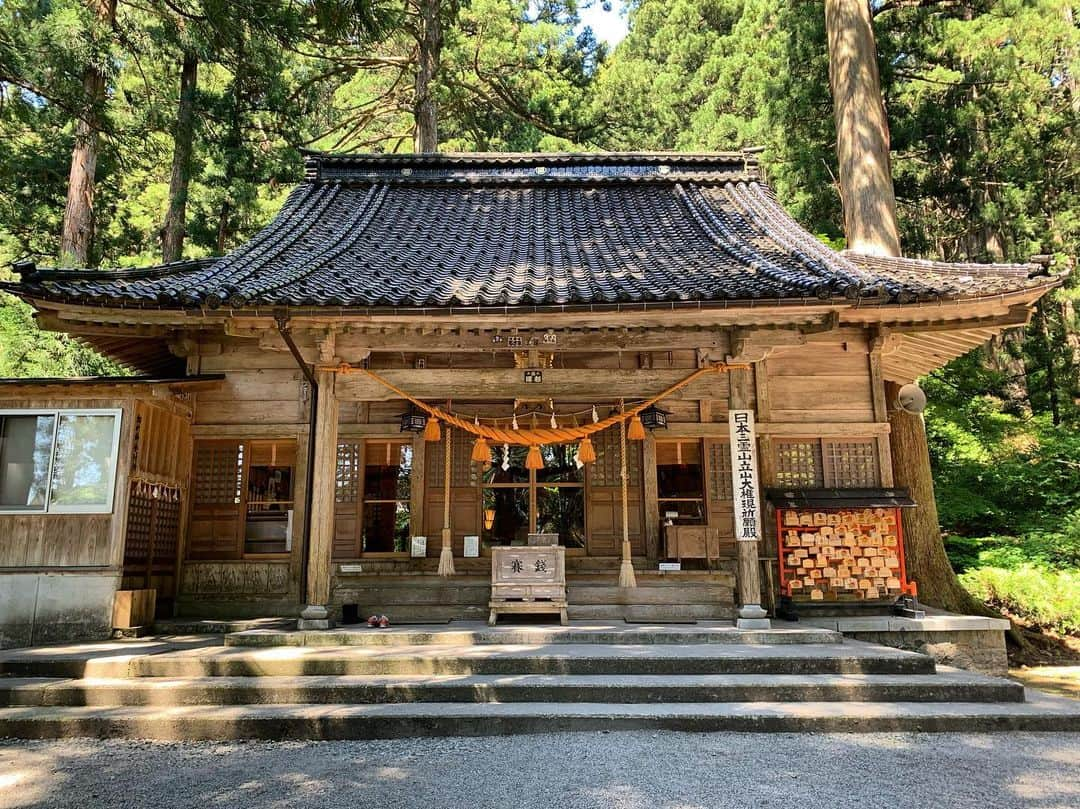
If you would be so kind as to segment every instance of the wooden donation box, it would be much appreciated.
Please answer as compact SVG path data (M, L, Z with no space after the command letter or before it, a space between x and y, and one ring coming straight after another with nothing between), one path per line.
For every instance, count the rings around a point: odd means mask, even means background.
M794 602L844 603L857 602L894 602L902 595L917 596L916 583L907 581L904 554L901 511L915 505L906 489L802 490L768 489L766 495L776 508L780 594Z
M565 548L556 544L543 546L513 547L500 546L492 548L491 592L489 625L495 625L499 613L558 613L562 625L568 624L565 575Z

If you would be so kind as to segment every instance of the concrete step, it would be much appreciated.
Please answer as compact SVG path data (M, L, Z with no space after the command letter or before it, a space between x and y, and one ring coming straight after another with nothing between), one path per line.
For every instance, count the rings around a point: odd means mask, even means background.
M490 627L482 623L456 623L434 626L393 626L387 629L376 629L360 625L308 632L256 629L227 635L224 645L238 647L296 646L418 646L425 645L466 646L500 644L527 645L574 644L680 644L741 644L764 645L809 644L841 644L844 638L839 632L779 622L771 630L739 630L730 622L707 622L693 625L629 624L619 621L564 626L507 624Z
M187 618L158 619L154 622L153 629L155 635L181 635L222 634L258 630L272 630L283 631L296 630L297 618L270 617L265 618L226 620Z
M179 706L202 705L439 703L500 703L523 702L632 704L742 702L1022 702L1025 689L1017 682L950 670L931 675L782 675L562 676L540 675L487 676L360 676L210 677L186 679L138 678L71 680L0 680L0 706Z
M377 647L273 647L264 649L209 647L177 652L163 651L159 654L83 656L11 655L0 658L0 676L123 677L286 676L321 675L691 675L714 674L933 674L935 661L927 655L858 643L809 645L698 644L600 645L596 644L423 646Z
M362 739L432 736L486 736L529 733L647 729L705 732L724 731L779 732L897 732L1080 731L1080 702L1034 693L1023 703L842 702L793 702L638 704L521 702L517 703L403 703L372 705L325 704L136 707L17 707L0 710L0 736L27 738L113 737L176 740L293 739L297 740Z

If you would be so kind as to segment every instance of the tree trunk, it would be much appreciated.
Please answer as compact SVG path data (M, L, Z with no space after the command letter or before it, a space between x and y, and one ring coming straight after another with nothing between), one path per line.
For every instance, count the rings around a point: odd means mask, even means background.
M440 66L443 41L440 12L440 0L419 0L419 25L417 38L419 47L417 70L414 86L414 151L418 153L433 153L438 150L437 107L432 92Z
M917 583L920 600L935 607L960 613L992 614L962 587L946 555L941 537L923 417L898 410L893 404L897 401L900 385L894 382L886 382L886 399L889 404L890 442L895 486L908 488L919 507L904 511L903 524L905 557L908 577Z
M830 62L830 83L834 101L841 188L848 248L863 253L885 256L900 256L900 248L889 157L889 137L877 65L877 56L869 5L865 0L825 0ZM909 488L919 507L904 514L905 557L909 576L917 582L921 599L936 607L961 612L988 614L988 610L962 588L946 555L940 532L932 475L923 418L890 409L890 443L895 485ZM899 384L886 382L886 400L891 403L898 399Z
M833 96L840 186L848 248L858 253L883 256L898 256L900 251L889 151L889 132L881 93L876 48L868 0L825 0L825 16L829 53L830 88Z
M105 99L106 77L95 65L89 65L84 69L82 82L84 91L85 115L76 121L74 144L70 166L68 190L60 243L60 266L88 266L94 233L94 212L95 180L100 122L101 106ZM101 24L111 26L115 23L116 0L89 0L89 5Z
M193 53L185 50L180 78L180 89L174 136L174 147L169 194L169 204L161 232L162 244L162 262L166 263L177 260L182 256L183 243L186 232L186 207L189 191L194 133L194 101L197 85L198 57Z

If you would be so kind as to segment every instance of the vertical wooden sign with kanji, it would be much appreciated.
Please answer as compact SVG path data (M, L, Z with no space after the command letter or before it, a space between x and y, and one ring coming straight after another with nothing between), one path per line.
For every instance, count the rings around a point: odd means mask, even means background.
M761 504L759 492L756 433L753 410L730 410L729 415L731 466L733 479L733 497L735 540L740 541L760 541L762 533Z

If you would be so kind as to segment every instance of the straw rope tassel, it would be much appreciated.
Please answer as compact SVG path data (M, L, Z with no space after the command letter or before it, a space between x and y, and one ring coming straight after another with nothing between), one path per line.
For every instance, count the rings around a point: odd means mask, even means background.
M444 477L444 526L442 530L440 558L438 569L438 575L446 577L456 574L453 557L451 521L451 505L450 500L452 464L452 430L448 428L445 432Z
M619 424L620 436L620 466L622 510L622 560L620 565L619 582L619 588L636 588L636 577L632 562L631 546L629 538L628 519L628 492L627 449L627 430L625 420L620 420ZM624 404L620 399L620 413L624 408Z

